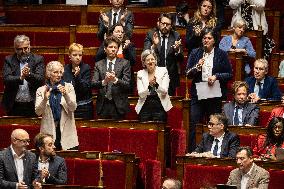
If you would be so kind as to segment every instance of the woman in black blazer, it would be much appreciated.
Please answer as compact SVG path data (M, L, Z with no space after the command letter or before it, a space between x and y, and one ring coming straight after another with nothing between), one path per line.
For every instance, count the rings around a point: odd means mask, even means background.
M75 112L74 111L75 118L92 119L93 119L93 108L92 93L90 85L91 81L91 74L90 67L89 65L82 62L83 51L83 47L82 45L77 43L74 43L69 46L69 53L70 63L65 65L64 70L64 74L63 78L65 82L67 82L71 83L74 87L76 95L77 108Z

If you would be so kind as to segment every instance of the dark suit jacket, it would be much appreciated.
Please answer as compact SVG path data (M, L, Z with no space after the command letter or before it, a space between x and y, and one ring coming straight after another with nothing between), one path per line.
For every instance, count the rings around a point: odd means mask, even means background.
M220 155L221 158L226 157L228 157L235 158L237 149L239 147L240 143L240 141L239 136L234 133L227 131L224 136L222 143ZM214 139L214 137L208 133L204 133L202 139L201 143L198 145L194 151L198 153L201 153L211 151L212 146Z
M11 189L16 189L16 184L19 182L17 174L16 168L11 149L11 147L8 148L0 152L0 188ZM32 188L32 182L36 177L38 173L36 168L35 167L36 157L34 153L27 151L25 153L23 166L24 164L24 181L29 187L29 189Z
M90 67L89 65L82 62L81 62L79 66L80 68L80 72L78 76L74 78L74 74L72 72L72 64L66 64L64 68L64 73L63 78L65 82L71 83L74 87L74 88L76 95L76 101L78 102L83 100L87 100L92 98L91 83L91 74Z
M277 81L274 77L269 76L265 76L264 83L262 86L262 93L259 95L261 99L274 100L281 100L281 93L278 86ZM249 86L249 93L254 93L254 89L256 81L255 77L252 76L245 79L246 82Z
M124 114L128 112L129 111L128 94L129 89L130 85L130 76L131 78L130 65L128 60L117 58L115 63L114 66L114 70L115 74L118 79L117 83L112 85L111 91L112 95L112 99L113 99L116 106L117 110L120 114ZM98 114L100 114L101 110L102 110L105 98L107 86L103 86L102 83L105 77L107 70L107 63L106 59L105 59L98 62L96 62L94 69L94 73L92 81L92 86L95 88L99 89L99 92L96 103L96 109Z
M181 49L179 53L176 53L174 49L172 46L175 42L176 41L180 40L180 36L178 32L172 30L169 35L168 39L166 57L166 65L168 72L170 80L170 87L176 88L180 84L179 69L179 63L183 63L183 49L181 45L180 49ZM159 30L156 27L148 32L144 41L144 50L149 49L151 49L152 42L153 40L153 36L154 32L157 32L160 38ZM158 57L161 51L161 40L160 42L155 50L156 53ZM159 62L159 59L158 62L158 66L161 66Z
M136 61L136 55L135 48L133 44L132 42L127 48L123 49L124 60L125 59L129 61L131 66L135 66L134 65ZM106 54L104 50L104 44L102 44L99 48L96 54L95 58L95 62L97 62L101 60L106 58Z
M20 80L20 74L21 76L20 67L20 63L17 58L16 54L8 56L7 56L4 61L3 72L3 78L5 87L3 97L2 103L6 111L9 112L12 108L13 107L18 90L19 86L23 84L23 80ZM35 100L35 96L37 88L39 88L43 83L45 76L44 78L45 67L43 57L38 55L32 54L31 54L27 62L30 69L30 75L25 79L28 83L30 94L33 100Z
M268 189L269 181L270 177L269 172L264 169L260 167L255 164L253 169L252 170L252 174L247 183L246 189L250 189L256 188L261 189ZM229 176L227 184L230 185L236 185L238 189L241 189L241 184L242 174L239 168L236 168L230 172L230 176Z
M219 80L220 81L220 85L222 93L222 98L226 100L227 88L227 83L232 77L232 68L228 58L228 56L226 52L216 47L215 46L214 53L213 64L212 75L216 75L218 81ZM197 48L192 51L189 57L187 64L187 70L195 66L198 62L203 56L204 50L203 48ZM191 95L192 98L197 98L196 83L201 82L202 80L202 75L201 70L199 73L195 68L191 73L190 71L189 77L192 78Z
M58 156L54 156L56 157L51 158L49 162L49 167L48 171L49 171L50 175L46 180L45 178L45 183L47 184L51 184L62 185L67 183L67 169L66 164L64 159ZM38 168L38 164L37 162L36 165L37 170ZM37 176L40 177L40 175ZM37 161L38 162L38 158Z
M111 21L112 19L112 9L110 9L110 10L106 12L106 14L110 21L109 22L109 26L107 27L105 26L103 21L101 17L99 17L98 26L98 31L97 35L100 40L103 41L104 39L104 34L107 33L108 33L108 31L112 25ZM128 10L127 9L128 13L125 18L125 31L124 31L126 36L130 39L132 35L134 26L134 16L132 12ZM125 11L125 9L121 9L121 10L118 16L117 17L119 22L122 15Z
M258 120L260 108L255 104L250 103L246 103L243 108L242 119L243 125L248 124L255 126L258 125ZM228 120L228 123L229 125L233 125L234 116L235 102L230 102L225 104L223 109L224 113Z

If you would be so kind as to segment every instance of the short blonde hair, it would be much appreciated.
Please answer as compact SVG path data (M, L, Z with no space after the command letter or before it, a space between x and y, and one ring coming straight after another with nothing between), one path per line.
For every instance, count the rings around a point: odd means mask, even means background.
M236 20L233 22L233 27L240 27L241 26L245 28L246 30L247 26L247 25L244 19L241 18Z
M142 66L145 67L146 67L145 62L146 57L152 54L154 56L155 60L156 60L155 65L157 65L157 55L156 54L153 50L147 49L145 50L141 53L141 58Z
M62 73L64 73L64 68L63 64L58 61L52 61L48 63L46 67L46 78L48 78L49 79L51 75L51 73L53 70L55 66L60 66L62 69Z
M262 58L258 59L256 59L254 63L254 66L256 62L259 62L263 64L267 72L268 68L268 61L266 59Z
M82 45L78 43L72 43L69 47L69 54L70 54L74 51L82 51L83 53L83 45Z

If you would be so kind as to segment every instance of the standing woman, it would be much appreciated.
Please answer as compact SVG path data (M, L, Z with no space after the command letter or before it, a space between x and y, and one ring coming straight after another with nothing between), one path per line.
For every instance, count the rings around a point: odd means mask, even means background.
M57 150L71 150L78 149L78 145L79 145L76 127L75 125L74 112L77 106L76 101L76 97L74 89L72 84L63 82L62 76L63 78L64 69L63 65L57 61L52 61L47 64L46 69L46 76L47 80L45 85L37 89L35 107L35 111L38 116L42 116L40 132L43 133L52 135L55 140L55 145Z
M144 69L137 72L137 88L139 97L138 102L135 108L136 111L139 116L140 121L144 122L147 121L156 121L167 122L167 113L172 107L169 95L168 96L169 79L168 70L164 67L157 67L157 57L154 51L148 50L144 50L141 55L141 59Z
M201 0L199 4L197 9L194 14L194 17L190 20L186 30L186 47L188 50L189 55L192 50L192 49L197 48L202 46L202 39L201 32L207 28L215 30L213 31L217 33L221 32L222 24L217 20L216 13L216 9L215 0Z
M188 60L186 73L189 78L192 79L191 90L191 115L190 129L191 127L189 140L191 145L189 150L190 152L195 149L195 125L205 118L208 118L211 114L218 113L222 113L222 100L226 100L227 88L227 83L232 77L232 70L231 65L229 61L227 53L217 47L215 47L217 38L216 33L211 29L206 29L202 31L202 37L203 47L198 48L193 50L190 55ZM214 86L216 83L216 81L219 81L221 90L221 97L217 97L204 99L199 100L196 84L202 82L207 82L209 86Z
M92 92L90 84L91 82L91 75L90 66L82 61L83 52L83 48L82 44L74 43L69 46L69 53L70 63L66 65L65 65L63 78L65 82L71 83L73 86L75 90L76 96L77 108L75 112L74 111L75 117L75 118L92 119L93 119L93 109Z

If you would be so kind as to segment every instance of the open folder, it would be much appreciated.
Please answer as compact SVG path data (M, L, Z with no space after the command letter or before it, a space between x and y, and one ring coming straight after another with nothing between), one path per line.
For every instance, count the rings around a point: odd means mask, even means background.
M211 98L220 97L222 96L220 85L220 84L219 80L216 80L213 85L209 85L208 82L202 82L196 83L196 88L197 92L198 100L207 99Z

